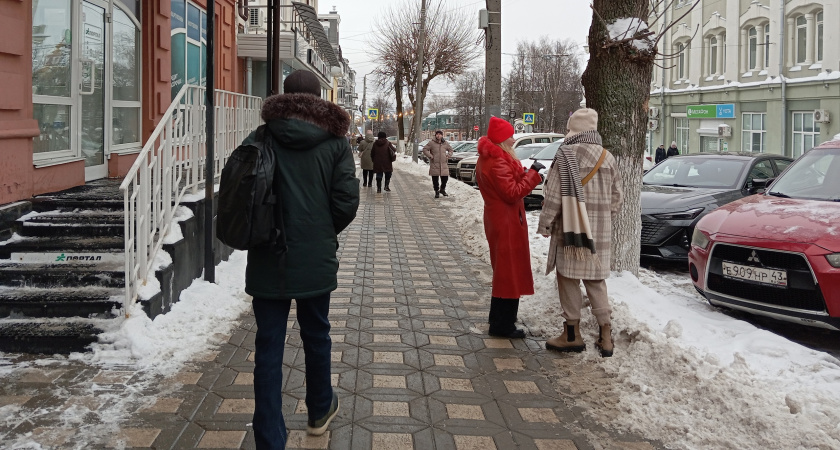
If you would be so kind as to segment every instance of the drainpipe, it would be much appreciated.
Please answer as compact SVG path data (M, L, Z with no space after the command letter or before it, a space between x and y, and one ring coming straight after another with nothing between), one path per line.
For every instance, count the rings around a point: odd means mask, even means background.
M665 135L666 131L665 114L664 91L666 84L666 69L664 63L661 68L660 98L660 115L659 117L662 136L660 140L662 143L666 142L666 137ZM668 16L668 9L669 4L666 2L662 4L665 9L663 16L663 23L662 27L663 32L667 32ZM664 46L668 36L663 36L662 42Z
M787 139L786 118L787 114L786 95L786 80L783 74L785 54L785 29L786 1L782 0L780 3L780 13L779 26L780 30L779 35L779 75L781 83L781 119L782 141L780 146L782 155L787 155L786 146Z
M253 75L252 64L252 58L247 56L246 61L246 65L245 70L246 74L245 78L246 84L245 88L246 90L246 94L250 96L253 95L252 88L252 79Z

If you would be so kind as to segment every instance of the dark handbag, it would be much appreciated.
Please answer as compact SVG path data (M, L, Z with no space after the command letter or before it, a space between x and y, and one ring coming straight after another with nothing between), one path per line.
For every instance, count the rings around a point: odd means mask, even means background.
M396 159L396 151L394 147L392 147L394 146L389 144L390 159L393 163Z

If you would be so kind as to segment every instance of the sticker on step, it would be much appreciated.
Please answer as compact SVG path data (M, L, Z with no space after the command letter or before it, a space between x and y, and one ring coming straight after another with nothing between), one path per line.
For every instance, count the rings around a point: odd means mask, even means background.
M101 263L120 263L124 262L124 253L72 253L62 252L60 253L11 253L11 259L19 263L52 264Z

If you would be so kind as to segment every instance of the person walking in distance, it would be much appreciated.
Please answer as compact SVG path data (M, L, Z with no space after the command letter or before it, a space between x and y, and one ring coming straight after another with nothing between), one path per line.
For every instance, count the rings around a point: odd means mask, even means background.
M253 307L257 328L255 346L254 386L255 402L253 425L257 449L284 449L288 434L282 413L283 359L287 324L292 298L295 302L305 357L306 404L308 413L307 432L312 435L322 435L339 411L339 400L331 385L331 352L330 325L328 317L331 292L337 288L338 260L336 254L339 233L354 220L359 204L359 186L352 153L345 135L350 119L347 113L336 105L320 98L321 90L319 79L309 71L297 70L284 80L284 93L266 98L261 114L273 139L272 147L276 155L275 177L279 179L287 246L285 256L272 248L255 248L248 251L245 292L253 297ZM254 132L245 141L255 140Z
M663 160L666 159L666 149L664 148L664 144L660 144L655 151L655 161L654 159L655 164L657 164Z
M371 152L371 156L373 163L373 169L376 174L377 193L382 193L382 179L384 173L385 183L384 188L386 192L391 192L389 187L393 169L392 162L396 160L396 150L392 144L387 140L385 132L378 132L377 139L372 145Z
M673 156L679 155L680 153L677 147L676 141L672 141L672 142L666 154L666 158Z
M364 140L359 144L358 148L360 156L360 166L363 172L363 187L370 187L373 185L374 167L373 161L371 158L371 152L374 141L373 135L371 130L367 130Z
M489 334L494 337L525 338L525 331L516 328L519 299L522 295L532 295L534 291L526 216L523 199L542 181L538 172L545 167L537 161L526 171L513 151L513 127L509 122L491 116L487 134L478 141L478 159L476 169L476 178L484 204L483 219L493 273L491 301L489 316Z
M445 190L448 179L449 172L448 165L448 158L453 155L453 151L448 141L443 138L443 132L439 130L435 132L435 137L425 145L422 151L424 156L429 159L429 174L432 178L432 182L435 193L435 198L439 198L440 195L448 196Z
M558 149L544 184L544 204L539 218L538 233L545 237L551 237L547 261L546 276L555 269L564 322L562 335L547 340L546 349L564 352L580 352L586 349L579 328L583 301L580 285L582 281L587 293L592 312L600 328L596 345L602 357L612 356L614 348L611 333L611 311L605 279L610 275L612 224L623 200L620 174L613 155L603 148L601 137L597 130L598 114L594 109L583 108L574 112L568 122L568 132L562 146Z

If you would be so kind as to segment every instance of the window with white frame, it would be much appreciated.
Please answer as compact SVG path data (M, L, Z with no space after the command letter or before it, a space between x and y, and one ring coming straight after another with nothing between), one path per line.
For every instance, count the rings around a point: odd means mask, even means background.
M769 67L770 45L770 27L769 23L764 25L764 41L763 45L764 63L765 68Z
M678 52L677 61L677 80L684 80L686 71L685 68L686 56L685 54L687 50L685 45L682 43L677 44L677 54Z
M792 141L792 153L791 157L796 158L809 150L819 144L819 138L820 130L819 123L814 122L813 111L807 112L792 112L793 126Z
M802 63L806 60L807 50L807 21L805 15L800 15L795 20L795 34L796 44L795 49L796 53L795 62L798 64Z
M709 71L709 75L713 75L717 73L717 59L718 45L718 41L716 37L711 37L710 40L709 65L708 63Z
M821 62L823 59L823 12L821 9L816 15L816 61Z
M674 118L674 134L678 149L684 154L689 153L689 142L690 136L689 123L689 119L685 118Z
M742 151L749 152L765 152L766 118L766 113L742 113Z
M756 27L751 27L748 31L748 66L748 70L752 70L756 69L757 65L758 39L758 33Z

